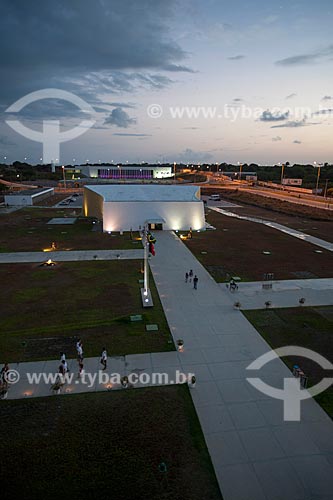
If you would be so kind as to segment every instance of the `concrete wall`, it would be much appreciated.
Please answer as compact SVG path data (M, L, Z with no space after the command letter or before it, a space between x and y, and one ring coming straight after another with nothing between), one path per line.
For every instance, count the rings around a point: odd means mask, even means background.
M145 170L153 170L153 179L159 179L170 178L173 176L172 167L170 166L141 167L140 166L134 167L122 165L121 169L117 170L117 165L111 166L90 166L84 165L75 168L78 170L84 175L91 178L98 178L98 170L103 169L108 170L115 170L117 179L120 174L122 179L126 179L125 170L132 170L140 172L140 170L144 171ZM138 176L140 177L140 173Z
M194 230L203 230L205 226L204 207L203 202L165 202L156 201L152 202L104 202L103 213L103 231L119 231L132 229L137 230L139 226L143 227L145 222L164 218L163 229L168 230L187 230L191 227ZM90 209L90 197L87 204L87 213L90 215L97 208Z
M95 217L100 220L104 219L103 218L103 204L104 200L102 196L93 191L89 189L84 189L83 198L83 212L86 217Z
M5 195L5 204L8 204L10 206L31 206L38 201L42 200L51 196L55 193L53 188L49 188L39 193L33 194L23 194L18 192L14 194Z

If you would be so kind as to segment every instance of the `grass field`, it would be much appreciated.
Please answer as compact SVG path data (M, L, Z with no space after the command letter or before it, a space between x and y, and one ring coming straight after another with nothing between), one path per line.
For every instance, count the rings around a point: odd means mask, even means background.
M208 209L206 220L217 229L193 234L193 239L185 241L187 246L206 268L217 282L222 282L233 276L239 276L244 281L255 281L262 280L265 273L274 273L276 280L324 277L333 277L333 253L323 249L321 254L315 253L318 247L261 224L250 222L229 217ZM265 256L264 252L269 250L270 254Z
M2 460L0 476L2 497L9 500L18 498L39 500L70 499L86 498L100 500L212 500L221 499L215 476L187 385L158 388L119 391L111 393L89 394L27 400L7 401L0 406L2 428L7 430L3 434L0 445ZM159 471L162 463L166 464L166 472Z
M54 268L42 267L35 264L13 264L0 266L0 282L7 285L0 288L0 354L2 362L27 361L46 359L57 359L60 351L65 351L68 357L76 357L75 338L82 337L85 356L98 356L103 346L107 348L109 355L119 355L173 350L174 346L165 316L152 277L150 283L154 303L154 307L144 309L141 302L140 287L138 280L142 278L140 261L103 261L60 263ZM159 327L159 332L145 332L146 323L156 323ZM143 314L143 322L130 322L129 315Z
M317 352L325 357L333 364L333 305L328 307L275 309L265 310L241 311L255 327L258 331L273 348L284 346L302 346ZM289 357L283 359L290 368L297 363L309 377L309 386L316 384L324 377L333 376L333 374L322 370L318 364L308 359L297 357ZM333 388L332 386L323 393L317 396L316 400L333 419Z
M25 208L10 214L1 215L0 220L1 225L0 242L0 252L40 251L46 248L50 248L52 242L56 242L57 250L118 249L131 249L142 248L141 242L137 240L138 233L133 231L133 241L130 237L130 233L126 232L121 236L118 234L109 235L100 231L93 231L93 224L91 219L80 217L81 210L73 208L69 209ZM79 217L74 224L48 225L49 220L56 217L58 218L65 217Z

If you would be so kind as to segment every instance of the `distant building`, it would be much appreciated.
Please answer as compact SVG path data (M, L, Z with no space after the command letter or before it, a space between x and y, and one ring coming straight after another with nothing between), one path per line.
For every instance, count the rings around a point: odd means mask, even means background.
M102 165L81 165L73 167L74 173L79 173L89 178L112 180L143 180L166 179L173 177L173 167L170 165L148 165L144 164L140 165L129 165L110 165L106 166Z
M116 185L86 185L84 189L83 210L85 216L98 218L103 221L103 231L109 232L118 231L138 230L148 223L151 229L178 230L205 230L204 206L200 196L200 186L152 185Z
M283 178L282 180L282 184L284 185L297 186L301 186L302 184L302 179Z
M5 195L5 204L12 206L31 206L40 201L53 195L54 193L54 188L42 188L40 189L34 189L28 190L18 191L14 193Z

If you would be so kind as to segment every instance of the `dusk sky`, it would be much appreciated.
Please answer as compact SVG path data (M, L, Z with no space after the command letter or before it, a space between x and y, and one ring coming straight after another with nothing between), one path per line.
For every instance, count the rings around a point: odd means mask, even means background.
M45 99L28 105L18 113L9 113L5 110L17 100L32 92L49 88L66 90L84 99L93 109L94 126L78 138L61 144L59 163L109 161L120 162L252 162L267 164L288 161L292 163L333 162L332 134L333 110L333 40L332 33L333 9L332 0L280 0L274 3L263 0L78 0L1 0L0 61L1 68L0 123L0 162L5 155L8 162L18 159L36 163L43 154L42 144L24 138L6 124L4 120L15 119L32 129L41 130L43 120L60 120L62 130L73 128L86 116L70 103L54 99Z

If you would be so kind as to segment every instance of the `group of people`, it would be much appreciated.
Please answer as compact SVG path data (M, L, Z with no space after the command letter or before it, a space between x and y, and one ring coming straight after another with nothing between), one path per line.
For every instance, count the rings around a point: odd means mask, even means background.
M78 364L78 377L81 376L84 368L83 359L84 361L83 351L83 347L82 340L78 339L76 343L77 358ZM62 351L60 354L60 364L58 370L59 375L63 378L65 374L69 372L68 364L66 360L66 355ZM100 359L100 363L102 364L104 371L107 367L107 351L105 347L103 347Z
M196 289L197 289L198 282L198 278L196 274L195 276L192 269L188 272L186 270L185 277L185 283L192 283L193 280L193 288Z

